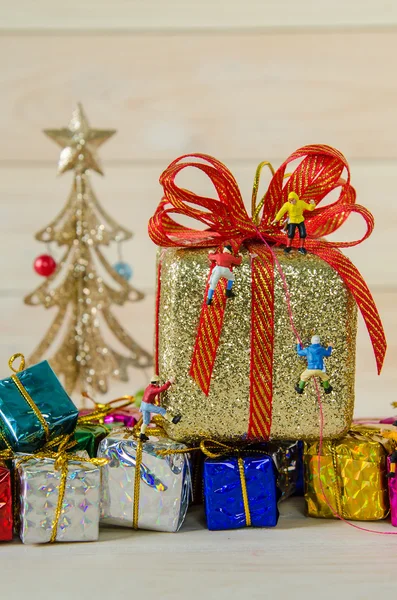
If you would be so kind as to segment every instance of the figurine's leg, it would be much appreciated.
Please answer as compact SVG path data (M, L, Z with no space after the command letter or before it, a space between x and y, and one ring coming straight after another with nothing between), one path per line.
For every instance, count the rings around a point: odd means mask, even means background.
M212 272L210 280L207 298L206 304L211 306L213 297L217 285L220 278L220 270L218 266L215 266Z
M300 247L298 251L303 255L307 254L307 251L305 247L305 240L307 236L306 228L304 222L302 222L298 224L299 235L300 237Z
M387 476L389 478L395 478L396 476L396 471L397 455L397 451L395 451L391 454L390 459L390 470Z
M232 293L232 289L234 281L234 277L233 272L230 272L230 275L228 279L226 291L226 296L227 298L231 298L235 296L233 292Z
M146 434L147 426L149 425L151 417L151 414L149 410L143 409L141 408L142 417L143 421L140 430L140 441L144 442L149 440L149 438Z
M297 393L302 394L306 385L306 384L312 376L312 371L307 369L301 374L299 382L295 385L295 389Z
M287 237L288 235L287 245L284 249L284 252L289 253L292 249L292 242L294 238L297 224L295 223L290 223L288 224Z
M168 413L164 407L159 406L155 405L156 406L153 406L152 412L155 414L159 414L165 418L168 421L174 424L178 424L181 419L181 415L179 414L174 416L174 417Z
M327 374L323 371L319 370L315 373L321 379L321 383L325 393L327 394L331 393L333 389L329 382L329 378Z

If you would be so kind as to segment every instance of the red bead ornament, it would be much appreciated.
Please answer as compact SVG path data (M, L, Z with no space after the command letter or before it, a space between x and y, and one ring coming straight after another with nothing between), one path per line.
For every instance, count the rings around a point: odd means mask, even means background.
M49 255L44 254L37 257L34 262L34 269L36 273L44 277L48 277L54 273L57 267L55 260Z

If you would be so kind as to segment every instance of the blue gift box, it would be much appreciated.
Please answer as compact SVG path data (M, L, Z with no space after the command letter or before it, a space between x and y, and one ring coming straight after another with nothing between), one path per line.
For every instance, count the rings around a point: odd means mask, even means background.
M275 527L278 520L276 476L275 468L271 457L266 455L249 455L241 458L236 457L206 458L204 462L203 476L204 486L205 509L208 529L213 530L235 529L247 526L247 515L253 527ZM249 516L247 514L244 499L244 484L246 489Z
M32 453L38 450L47 442L58 436L73 433L77 422L78 411L61 384L47 361L40 363L18 372L13 376L0 381L0 433L6 440L9 446L16 452ZM34 408L29 402L33 401ZM30 400L26 399L26 393Z

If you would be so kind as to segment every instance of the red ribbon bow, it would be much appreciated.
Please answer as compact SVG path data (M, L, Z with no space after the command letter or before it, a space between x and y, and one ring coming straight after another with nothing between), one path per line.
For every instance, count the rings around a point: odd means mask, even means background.
M356 204L356 193L350 182L350 173L348 163L342 154L329 146L315 145L298 149L276 171L262 200L263 212L258 222L247 214L237 182L226 166L212 157L202 154L185 155L172 162L160 177L160 182L164 189L164 196L149 224L149 235L157 245L165 247L220 247L226 242L231 243L236 251L242 243L257 256L252 260L252 320L251 359L251 409L249 431L249 437L267 437L270 431L272 383L273 309L273 255L261 240L271 245L286 243L286 235L273 222L275 215L288 198L288 193L294 190L303 201L315 200L316 208L304 218L307 232L306 248L327 262L340 276L354 297L361 311L371 339L379 373L382 367L386 350L386 341L381 321L371 293L359 271L339 249L359 244L371 235L374 225L373 215L364 207ZM226 305L225 285L218 284L211 309L207 309L204 295L199 326L191 366L190 373L204 392L208 393ZM217 193L218 199L200 196L175 184L175 177L183 170L192 166L208 175ZM348 242L325 241L322 237L336 231L353 212L362 216L368 228L361 239ZM183 226L174 220L173 215L183 215L201 222L206 227L204 231ZM340 187L339 197L334 203L321 207L317 206L328 194ZM285 174L289 163L301 160L292 173ZM347 175L346 180L341 177L345 168ZM257 180L254 185L254 197L257 192Z

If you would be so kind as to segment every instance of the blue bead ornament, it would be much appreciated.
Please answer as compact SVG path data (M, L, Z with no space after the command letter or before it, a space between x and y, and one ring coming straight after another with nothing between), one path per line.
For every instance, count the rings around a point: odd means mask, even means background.
M114 264L113 269L122 277L126 280L128 281L132 278L133 272L132 267L127 263L121 261Z

